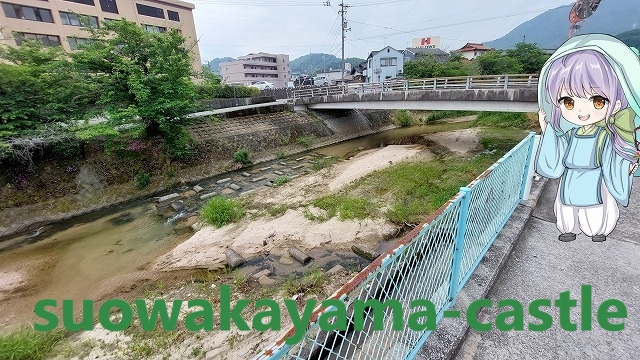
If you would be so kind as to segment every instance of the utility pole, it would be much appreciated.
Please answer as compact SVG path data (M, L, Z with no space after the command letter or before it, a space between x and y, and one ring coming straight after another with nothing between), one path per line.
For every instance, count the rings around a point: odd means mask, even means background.
M341 0L341 4L339 5L341 8L340 12L341 16L342 24L342 48L341 46L342 57L341 55L342 62L341 77L343 85L344 83L345 61L344 52L346 35L345 34L346 31L350 31L350 28L347 28L347 23L345 19L346 8L350 7L349 5L345 5L343 0Z

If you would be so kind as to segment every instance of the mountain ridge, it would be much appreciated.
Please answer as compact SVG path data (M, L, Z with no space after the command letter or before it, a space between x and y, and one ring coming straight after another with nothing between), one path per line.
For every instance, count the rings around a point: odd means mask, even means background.
M535 43L543 49L556 49L568 39L570 25L569 16L572 4L557 7L549 10L519 25L502 37L483 43L487 46L499 49L511 49L515 44L524 40L529 43ZM617 0L615 1L605 1L601 2L596 12L583 23L581 29L575 32L574 35L593 33L600 33L609 34L614 36L635 29L640 18L640 8L637 4L638 0Z

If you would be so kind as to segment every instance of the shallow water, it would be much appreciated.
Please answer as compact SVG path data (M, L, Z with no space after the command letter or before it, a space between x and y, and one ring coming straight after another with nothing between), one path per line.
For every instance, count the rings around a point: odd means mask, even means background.
M21 281L16 288L16 281L6 284L4 289L0 288L0 306L3 310L0 316L0 328L16 319L24 318L25 307L31 310L39 299L98 299L123 286L133 285L142 280L150 278L150 274L146 269L148 264L161 254L185 239L185 235L175 235L172 227L165 225L165 221L154 213L150 206L143 206L105 217L89 223L76 225L47 237L35 243L22 246L0 253L0 275L19 273Z
M11 240L22 245L0 252L0 331L35 320L32 308L38 300L50 298L60 300L105 299L132 289L147 280L157 278L157 273L148 270L154 260L188 238L191 234L175 235L172 222L157 215L152 205L148 204L115 213L84 223L69 226L65 224ZM306 272L310 267L319 266L329 268L338 263L348 268L356 269L366 266L366 261L351 253L331 253L321 248L310 252L315 261L305 267L270 257L251 260L247 267L259 269L270 268L276 276L286 278L288 274ZM370 149L387 145L390 141L404 137L441 131L438 126L418 126L390 130L318 149L313 151L322 155L344 158L355 150ZM377 250L383 253L391 244L382 241Z

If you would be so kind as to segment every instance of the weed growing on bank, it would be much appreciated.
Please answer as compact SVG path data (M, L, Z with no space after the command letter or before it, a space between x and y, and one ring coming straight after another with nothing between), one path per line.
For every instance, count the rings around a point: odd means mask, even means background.
M489 126L495 128L510 128L527 129L530 123L526 113L498 112L481 112L478 116L475 123L476 126Z
M38 360L47 358L53 348L65 338L65 334L61 331L39 332L29 329L23 329L4 335L0 335L0 359L23 360Z
M367 199L354 197L338 194L331 194L333 195L324 196L313 201L312 204L316 207L325 210L329 219L337 215L340 220L349 220L353 219L362 220L374 216L377 208L373 202Z
M210 199L202 208L199 215L209 224L213 225L219 228L227 224L235 222L239 220L245 216L246 212L242 203L234 199L228 199L222 196L217 196Z
M282 176L278 176L273 182L273 185L276 186L280 186L291 181L291 177L286 175L280 175Z
M307 148L309 148L315 143L316 139L317 138L313 135L307 135L305 136L299 137L296 139L296 143L303 145Z
M435 111L429 114L426 120L427 124L429 122L445 119L455 118L460 117L472 115L476 115L478 112L468 111L463 111L448 110L444 111Z
M397 110L395 114L395 124L401 127L408 127L412 125L413 124L413 120L411 116L406 109L402 109L401 110Z
M327 275L320 268L314 268L299 278L292 276L287 279L282 286L285 296L289 298L297 294L318 294L322 292Z
M330 157L332 158L326 158L316 159L311 162L312 166L313 171L318 171L325 168L330 166L338 162L337 158Z
M248 150L244 149L240 149L233 154L234 161L243 165L248 165L252 163L250 159Z

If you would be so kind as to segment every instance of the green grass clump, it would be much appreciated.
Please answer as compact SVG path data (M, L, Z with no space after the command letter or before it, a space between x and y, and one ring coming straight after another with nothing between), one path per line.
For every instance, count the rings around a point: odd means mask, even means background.
M284 293L288 298L300 293L305 294L319 294L323 289L326 278L326 274L320 269L314 268L302 276L302 278L290 277L284 282L283 287Z
M235 222L245 216L246 212L243 205L239 201L232 199L228 199L222 196L215 196L208 201L202 208L199 215L208 223L217 227L221 227L227 224Z
M287 205L283 204L276 206L268 209L267 212L270 216L277 217L285 213L289 208Z
M525 113L499 112L481 112L478 116L476 120L476 126L486 126L502 128L510 128L527 129L529 126L529 120Z
M244 149L240 149L233 154L234 161L243 165L248 165L252 163L250 159L249 153L248 150Z
M421 162L402 163L373 173L357 182L356 186L359 192L388 197L390 205L385 214L387 219L397 224L416 224L445 203L458 192L459 188L468 184L499 158L499 154L483 154L469 158L452 159Z
M513 128L486 128L481 130L479 136L479 140L481 144L486 150L493 151L504 154L510 150L516 145L525 137L527 133L521 129Z
M276 154L275 154L278 159L282 159L286 157L287 156L285 151L281 149L280 149L276 151Z
M312 161L312 168L314 171L318 171L334 164L338 161L338 159L331 157L332 158L327 158L317 159Z
M401 109L402 110L397 110L395 114L395 124L401 127L408 127L412 125L413 124L413 120L411 116L408 112L407 110Z
M135 179L136 189L138 190L142 190L149 186L151 182L151 175L146 172L142 172L137 175Z
M325 210L329 219L337 215L338 215L340 220L347 220L354 219L363 220L374 214L377 208L373 202L367 199L361 198L357 198L339 194L333 194L316 199L311 203L316 207Z
M4 335L0 335L0 359L15 360L37 360L47 358L54 346L64 339L65 335L62 331L39 332L29 329L23 329Z
M280 186L291 181L291 177L290 177L286 175L281 175L283 176L279 176L273 181L273 185L276 186Z
M308 148L312 146L316 140L316 137L313 135L308 135L300 137L299 136L296 140L296 143L303 145Z
M426 120L429 122L443 119L447 119L473 115L477 114L477 112L469 111L459 111L448 110L444 111L435 111L429 114Z

